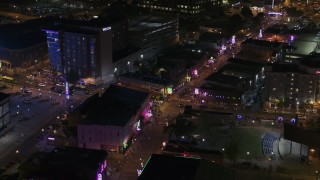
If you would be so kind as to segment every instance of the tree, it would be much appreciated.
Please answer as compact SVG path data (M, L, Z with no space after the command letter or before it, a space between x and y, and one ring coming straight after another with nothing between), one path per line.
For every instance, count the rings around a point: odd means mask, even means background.
M240 153L240 151L238 143L236 140L231 140L226 146L225 153L229 159L233 161L233 165L235 166L236 162L236 160L238 160Z
M247 18L249 18L253 17L253 14L251 10L248 6L244 6L241 10L241 15L242 15Z
M230 19L231 24L234 24L232 25L236 24L237 24L237 25L242 23L242 19L240 15L239 14L235 14L231 16Z
M265 17L265 13L261 12L257 13L256 17L257 17L262 21Z

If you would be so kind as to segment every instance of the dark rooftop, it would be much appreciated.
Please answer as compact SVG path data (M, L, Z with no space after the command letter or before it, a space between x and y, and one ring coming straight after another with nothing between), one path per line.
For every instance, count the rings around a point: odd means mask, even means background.
M62 31L68 32L71 33L78 33L90 35L94 35L98 33L101 29L102 28L110 27L111 25L115 23L127 19L123 16L119 16L117 17L111 18L105 17L101 17L88 20L81 20L65 19L59 18L61 19L56 19L54 25L47 26L42 30Z
M108 17L103 17L95 18L88 20L76 20L64 19L60 19L60 21L58 23L70 25L79 26L84 26L96 28L102 28L110 26L111 24L127 19L123 16L119 16L117 17L112 17L114 18Z
M306 58L300 60L300 63L306 66L313 68L320 68L320 54L315 53L311 54L312 55L306 57Z
M225 36L219 33L204 32L200 37L200 41L211 42L215 42L220 40L225 37Z
M91 106L90 110L89 110L87 118L81 124L91 124L104 125L123 126L130 120L132 116L136 115L136 114L148 97L149 93L144 92L131 89L114 85L111 85L102 96L102 97L97 100L95 104Z
M231 86L237 86L240 81L241 81L240 78L229 75L226 75L218 73L214 73L212 74L204 80L206 81L213 82L221 84L223 84Z
M205 159L176 156L163 155L157 154L152 154L144 168L141 175L138 178L138 180L199 180L210 180L214 179L225 180L235 180L236 176L235 172L222 166L216 164Z
M281 42L269 41L263 40L259 40L250 38L241 43L244 44L254 44L258 46L268 47L272 48L276 48L280 47L282 43Z
M122 59L123 58L133 54L141 50L140 48L136 47L128 47L126 48L121 50L121 51L114 53L113 54L113 62L117 62L117 61Z
M242 65L247 66L253 67L260 68L264 67L265 64L263 63L255 62L243 59L237 58L232 58L228 59L228 61L229 62Z
M10 97L10 96L11 95L7 94L0 92L0 102Z
M299 69L298 65L294 64L279 64L275 63L277 64L272 64L272 72L284 72L295 73L293 72L300 73L304 73L300 70Z
M21 164L19 168L20 173L23 177L23 179L45 179L49 180L66 179L95 179L97 171L100 167L99 165L104 162L107 158L107 154L105 151L99 150L86 149L70 147L57 147L51 152L42 152L34 154L31 158Z
M229 62L220 69L219 72L220 73L227 75L229 75L241 78L250 78L254 76L260 72L262 68L263 67L259 67L249 66L244 64Z
M8 49L13 49L11 50L18 49L22 49L31 47L42 43L46 43L47 41L45 33L40 31L34 31L36 32L32 32L23 34L18 34L13 36L9 35L1 38L0 41L0 47Z
M45 33L41 31L42 28L46 26L53 25L54 20L58 19L56 18L49 17L47 18L40 18L26 21L26 22L18 24L11 24L1 25L0 28L0 47L10 49L22 49L42 43L46 43L47 39Z
M152 75L152 74L133 73L128 73L121 76L124 76L122 77L132 78L147 82L157 84L163 85L165 86L170 84L171 82L171 80L167 79Z
M320 148L320 137L318 132L304 129L300 127L288 123L284 123L284 138L288 140L303 144L307 146L311 146L311 148Z
M202 58L205 54L206 53L200 50L202 49L191 49L181 46L180 46L173 49L169 52L164 55L165 58L172 59L176 59L193 60L197 60Z
M231 95L236 95L240 96L243 95L243 92L233 87L229 87L225 86L212 84L206 83L204 84L199 88L204 89L216 91L223 92L226 96L228 93L231 97Z

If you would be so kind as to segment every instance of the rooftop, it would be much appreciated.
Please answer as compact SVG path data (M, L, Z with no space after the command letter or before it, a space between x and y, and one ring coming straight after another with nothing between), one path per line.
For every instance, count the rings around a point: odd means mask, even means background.
M138 180L172 180L209 180L215 179L232 180L236 179L235 172L222 166L216 164L205 159L176 156L163 155L157 154L152 154L144 168L141 175L138 178Z
M11 95L7 94L0 92L0 102L10 97L10 96Z
M123 126L135 115L136 115L138 111L141 107L143 103L148 99L149 93L144 92L131 89L114 85L111 85L101 97L91 106L86 119L81 123L89 125L92 124L100 125Z
M223 84L234 87L238 85L239 82L240 84L240 80L241 81L239 77L236 77L231 75L227 75L219 73L214 73L212 74L204 80L208 82L213 82L221 84Z
M121 60L121 59L133 54L139 52L141 49L137 47L128 47L126 48L119 51L120 52L113 53L113 62L117 62L117 61Z
M23 179L30 179L34 178L38 179L94 179L98 170L100 166L99 165L104 162L107 158L107 154L105 151L99 150L86 149L70 147L57 147L52 151L47 153L45 152L40 152L35 154L30 158L26 161L21 164L19 168L20 173L23 177Z
M298 40L295 40L295 41L291 43L291 46L295 47L292 51L287 54L302 55L308 55L316 49L317 45L317 43L316 42L301 40L296 39Z
M137 79L142 81L156 84L160 84L165 86L170 84L171 82L171 80L167 79L152 75L152 74L133 73L128 73L121 76L123 76L124 77Z
M228 63L219 70L219 73L226 75L229 75L241 78L250 78L258 74L261 70L263 66L262 64L251 62L253 63L251 63L244 61L244 63L241 63L241 61L236 61L230 60L232 61L228 61Z
M278 63L270 65L272 66L272 72L276 72L289 73L302 73L304 74L299 68L297 64L276 64Z
M154 29L157 29L162 26L166 25L166 23L171 22L175 17L169 17L163 16L165 17L155 16L144 16L144 17L137 19L133 20L133 24L132 22L129 29L129 31L134 32L147 32Z
M222 92L226 95L230 95L231 96L235 95L239 96L243 95L243 92L239 90L235 89L237 88L230 87L219 85L207 83L204 84L199 88L204 89L216 91Z
M226 36L224 35L219 33L205 32L200 36L200 41L211 42L215 42L219 41Z
M67 32L81 33L92 34L96 34L97 30L101 29L102 28L110 27L111 25L120 21L126 20L126 18L122 16L121 16L113 18L101 17L88 20L78 20L62 19L58 19L55 21L55 25L51 26L48 26L44 29L56 31L61 30L63 30Z
M268 47L273 48L279 48L282 44L281 42L271 41L261 40L249 38L250 39L248 39L241 43L244 44L254 44L258 46Z
M237 58L231 58L227 60L229 61L227 62L229 62L242 65L247 66L258 68L260 68L264 67L264 63L255 62L243 59Z
M306 58L300 60L300 63L306 66L313 68L320 68L320 54L316 53L315 53L311 54L312 55L306 57Z

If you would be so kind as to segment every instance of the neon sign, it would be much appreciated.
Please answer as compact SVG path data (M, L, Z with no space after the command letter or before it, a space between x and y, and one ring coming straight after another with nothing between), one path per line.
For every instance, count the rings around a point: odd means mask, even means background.
M136 130L139 131L141 130L140 123L141 125L140 121L140 119L137 123L137 125Z
M195 88L194 94L198 95L199 93L199 89L197 88Z
M233 35L231 41L232 44L235 44L235 35Z
M98 176L97 180L102 180L102 174L99 173Z

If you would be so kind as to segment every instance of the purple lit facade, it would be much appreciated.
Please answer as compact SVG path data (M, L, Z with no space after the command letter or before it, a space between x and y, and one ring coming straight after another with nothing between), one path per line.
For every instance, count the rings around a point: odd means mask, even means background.
M107 176L107 160L104 160L104 162L100 164L99 163L99 168L98 168L96 176L96 180L104 180L108 178L106 178Z

